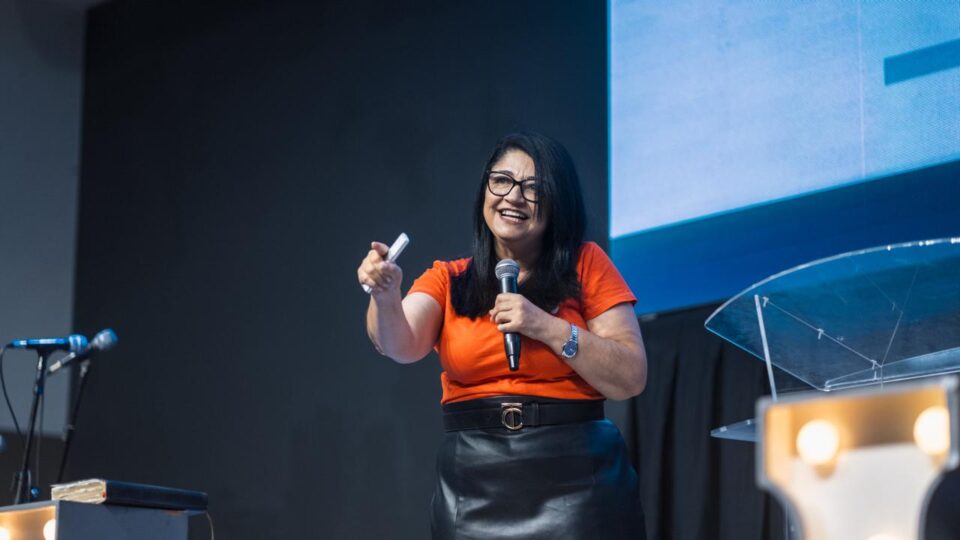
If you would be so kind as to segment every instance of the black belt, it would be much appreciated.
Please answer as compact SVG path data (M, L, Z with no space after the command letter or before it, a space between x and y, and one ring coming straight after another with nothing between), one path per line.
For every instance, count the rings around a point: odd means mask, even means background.
M488 428L504 428L513 431L528 427L584 422L605 419L603 400L559 400L526 396L503 396L448 404L443 407L443 423L446 431Z

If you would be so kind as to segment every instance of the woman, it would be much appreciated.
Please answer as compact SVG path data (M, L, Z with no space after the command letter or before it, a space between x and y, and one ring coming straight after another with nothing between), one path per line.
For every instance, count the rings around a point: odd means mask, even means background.
M636 479L617 428L603 417L602 399L626 399L641 393L646 381L646 359L639 327L631 305L637 301L607 256L592 242L584 243L585 213L578 179L571 157L559 143L533 132L502 137L487 163L475 202L473 252L470 258L436 263L415 281L407 295L401 299L402 270L385 259L388 247L376 241L358 269L359 282L373 287L367 315L368 334L379 352L403 364L420 360L435 347L441 359L445 437L438 455L438 481L431 511L433 538L645 538ZM506 258L519 263L518 294L501 293L494 266ZM510 372L504 353L504 332L521 334L520 369Z

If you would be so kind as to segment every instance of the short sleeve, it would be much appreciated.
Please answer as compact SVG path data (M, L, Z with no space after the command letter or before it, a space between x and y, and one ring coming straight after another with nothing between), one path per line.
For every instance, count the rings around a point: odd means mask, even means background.
M450 279L448 265L442 261L435 261L432 267L423 272L413 283L407 294L418 292L427 294L434 298L441 307L445 306Z
M596 243L586 242L582 249L578 269L580 276L582 291L582 312L585 320L593 319L616 305L627 302L635 305L637 300L627 284L608 256Z

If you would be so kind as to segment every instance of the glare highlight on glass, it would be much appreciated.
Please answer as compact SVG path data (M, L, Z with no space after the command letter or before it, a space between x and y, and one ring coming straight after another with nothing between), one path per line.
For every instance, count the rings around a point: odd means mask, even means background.
M44 540L56 540L56 519L49 519L44 525L42 533Z
M897 540L897 538L891 535L885 534L877 534L869 537L867 540Z
M814 420L805 424L798 433L796 443L797 451L803 461L810 465L823 465L829 463L836 455L839 449L839 434L835 426L826 420Z
M11 535L7 528L5 527L0 527L0 540L11 540Z
M914 425L913 435L917 446L926 453L932 455L938 455L946 453L950 445L950 422L949 413L945 407L940 405L927 408L919 415Z

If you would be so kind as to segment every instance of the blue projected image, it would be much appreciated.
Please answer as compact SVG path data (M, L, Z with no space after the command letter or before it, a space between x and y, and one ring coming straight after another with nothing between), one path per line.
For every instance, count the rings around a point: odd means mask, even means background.
M612 199L611 236L615 237L680 221L853 182L960 157L960 56L960 2L949 0L854 2L847 0L807 2L674 2L613 0L611 8L611 94ZM885 78L885 65L906 54L907 65L918 63L911 52L950 43L929 55L939 70L889 84Z
M666 241L647 242L638 236L668 234L672 227L879 179L960 159L960 4L957 0L869 1L834 0L777 2L610 0L610 57L611 239L617 264L651 254L636 252L636 246L668 245ZM721 299L763 277L724 266L725 284L708 284L700 297L687 291L674 300L663 297L637 310L653 311ZM730 255L718 250L700 263L714 264ZM805 262L801 257L786 256L782 263ZM737 240L720 236L714 241L729 244ZM834 254L810 252L809 258ZM770 260L770 269L783 269Z

